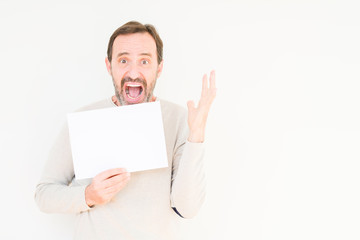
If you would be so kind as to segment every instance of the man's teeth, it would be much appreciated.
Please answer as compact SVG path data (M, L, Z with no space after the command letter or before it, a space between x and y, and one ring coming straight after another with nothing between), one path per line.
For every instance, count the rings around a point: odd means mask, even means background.
M143 91L143 88L141 84L137 83L129 83L125 88L125 92L126 94L129 99L134 99L132 100L138 99L141 95ZM136 88L140 89L137 91L139 91L137 96L136 97L132 97L129 93L130 92L130 88Z
M132 99L136 99L138 97L134 98L129 95L128 96L127 94L128 98Z

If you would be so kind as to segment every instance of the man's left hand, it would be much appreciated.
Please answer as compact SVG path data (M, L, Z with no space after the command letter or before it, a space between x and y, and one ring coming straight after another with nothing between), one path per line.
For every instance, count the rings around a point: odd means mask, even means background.
M203 142L205 137L205 128L208 114L212 103L215 98L216 94L215 77L215 71L213 70L210 74L209 85L208 80L206 73L203 77L202 84L202 90L201 97L199 101L197 108L193 101L188 101L187 105L188 107L188 122L190 133L188 139L189 142Z

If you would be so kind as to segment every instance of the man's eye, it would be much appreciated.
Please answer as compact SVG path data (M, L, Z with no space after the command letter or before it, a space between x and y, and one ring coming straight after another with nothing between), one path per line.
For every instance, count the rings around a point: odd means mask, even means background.
M128 62L124 59L122 59L121 58L120 63L126 63Z
M149 63L149 61L147 60L142 60L141 63L145 65Z

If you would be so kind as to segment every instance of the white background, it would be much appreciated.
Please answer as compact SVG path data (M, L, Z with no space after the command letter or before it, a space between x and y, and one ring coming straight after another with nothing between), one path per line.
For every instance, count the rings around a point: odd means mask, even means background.
M185 106L188 99L199 99L202 75L212 69L217 71L218 94L210 114L208 123L206 164L207 168L208 190L206 202L196 219L185 221L186 239L360 239L360 211L360 152L359 106L360 100L360 8L357 1L267 1L263 0L243 1L184 1L173 2L140 1L8 1L0 0L0 98L1 222L0 239L70 239L74 228L74 216L40 213L33 199L36 184L39 179L50 148L68 113L82 106L114 94L111 79L107 74L104 61L108 39L115 29L129 20L135 20L156 25L164 42L164 71L157 84L155 95Z

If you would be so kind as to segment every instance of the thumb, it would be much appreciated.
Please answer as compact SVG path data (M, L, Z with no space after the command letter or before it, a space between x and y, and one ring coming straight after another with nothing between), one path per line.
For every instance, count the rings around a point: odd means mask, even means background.
M195 108L195 104L194 101L190 100L192 101L188 101L187 104L188 110L191 110Z

